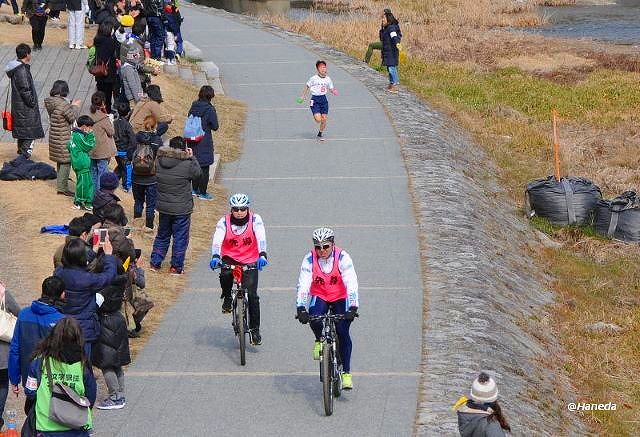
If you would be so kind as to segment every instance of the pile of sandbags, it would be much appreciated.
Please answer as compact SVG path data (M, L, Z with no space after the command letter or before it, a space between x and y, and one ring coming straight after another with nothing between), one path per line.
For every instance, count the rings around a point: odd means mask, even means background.
M558 225L590 224L595 207L602 198L601 189L590 180L577 177L563 177L558 181L553 175L544 179L535 180L527 184L526 191L527 199L526 199L529 217L537 216L547 219L551 224Z
M595 214L595 221L594 225L597 232L614 239L629 242L640 242L640 199L634 191L628 191L611 200L600 200L597 204Z

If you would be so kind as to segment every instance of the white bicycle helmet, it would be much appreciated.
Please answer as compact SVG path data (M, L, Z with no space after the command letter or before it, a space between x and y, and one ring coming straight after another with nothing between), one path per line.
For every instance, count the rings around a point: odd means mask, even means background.
M312 234L314 243L321 243L326 241L330 242L334 242L334 234L333 230L327 227L320 227L322 228L315 229Z
M249 198L246 194L242 193L236 193L229 198L229 205L232 207L240 208L244 207L248 208L250 206L250 202Z

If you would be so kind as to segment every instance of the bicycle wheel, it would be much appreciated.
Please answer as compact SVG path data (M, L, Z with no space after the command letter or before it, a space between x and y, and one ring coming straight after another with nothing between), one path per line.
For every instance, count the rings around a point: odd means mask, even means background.
M243 367L246 363L245 350L246 352L246 340L245 321L246 313L245 304L243 296L239 296L237 299L236 318L236 324L238 335L240 351L240 362Z
M323 395L324 407L326 416L332 415L334 398L333 393L333 356L331 344L323 343L322 354L322 358L323 388Z
M335 397L339 397L341 395L342 385L341 377L342 371L342 365L340 351L339 340L336 334L335 341L335 351L336 351L335 355L336 361L333 366L334 376L334 393L333 393Z

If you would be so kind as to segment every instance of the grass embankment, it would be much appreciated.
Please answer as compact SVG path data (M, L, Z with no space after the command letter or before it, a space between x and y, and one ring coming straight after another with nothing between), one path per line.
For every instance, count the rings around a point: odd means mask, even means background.
M0 39L0 44L16 44L24 42L30 45L32 44L31 29L28 19L24 16L19 24L11 24L7 22L0 22L0 35L2 35L2 39ZM45 33L44 45L65 45L68 43L67 30L58 27L62 25L66 26L67 20L67 12L61 12L59 21L55 22L49 21ZM98 26L93 26L85 28L85 44L89 44L93 39ZM0 10L0 14L8 14L12 13L11 7L5 4Z
M0 204L10 233L1 237L9 240L12 256L9 265L3 265L0 279L7 283L23 305L40 296L40 282L53 271L52 256L56 248L65 240L61 236L39 235L40 227L47 224L66 224L75 216L81 215L81 211L73 209L71 198L56 195L55 181L36 181L0 182ZM211 181L209 192L215 196L215 201L195 201L190 234L190 243L185 264L186 276L173 276L168 274L168 258L164 263L162 272L154 273L147 269L147 291L156 304L145 319L141 338L129 341L134 358L162 320L164 313L175 301L183 290L198 256L208 251L212 232L216 222L227 209L225 188ZM221 164L237 159L240 154L241 135L246 115L246 108L242 103L224 96L217 96L213 102L216 107L221 127L215 134L216 152L221 155ZM185 120L192 101L197 98L198 89L176 77L161 75L153 78L153 82L161 87L165 105L176 118L170 126L168 136L181 135ZM116 193L120 198L134 229L132 234L136 247L142 248L143 266L147 267L154 236L145 234L141 230L142 222L133 221L133 196L117 188ZM0 144L0 163L15 158L15 144ZM46 143L38 142L34 154L34 160L48 162L48 148ZM9 407L21 410L16 403L16 397L10 396ZM62 40L60 36L61 29L51 29L51 35ZM22 42L18 38L11 43Z
M524 185L527 181L552 174L551 153L551 109L557 108L561 117L561 135L565 173L592 178L610 198L640 183L640 137L637 129L640 100L638 59L625 48L582 41L561 41L500 29L542 23L533 6L544 2L435 0L389 1L383 5L372 0L353 0L349 2L352 13L329 21L314 16L295 22L280 16L263 18L287 29L306 34L362 59L368 43L377 39L382 7L390 7L400 20L404 36L403 44L409 54L407 63L400 66L401 82L429 102L450 115L469 131L499 165L501 172L498 176L516 204L523 206ZM617 402L618 411L586 413L585 419L595 431L605 435L640 435L640 415L636 403L640 391L640 384L635 376L640 370L640 351L637 343L640 314L640 251L637 247L599 239L579 229L540 227L563 244L560 249L540 249L536 255L556 279L552 285L559 296L553 310L555 328L569 356L565 365L582 402ZM598 321L615 323L625 330L617 335L597 335L585 333L585 326ZM319 0L334 9L340 2ZM380 64L379 54L374 54L372 65Z

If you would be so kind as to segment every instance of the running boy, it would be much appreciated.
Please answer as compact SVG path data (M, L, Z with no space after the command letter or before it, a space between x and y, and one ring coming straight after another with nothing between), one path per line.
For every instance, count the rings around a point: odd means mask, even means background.
M77 118L77 123L78 127L73 129L71 139L67 147L70 153L72 167L76 175L76 187L74 201L74 208L91 211L94 192L93 184L90 172L91 159L89 154L96 144L95 136L93 132L93 127L94 123L91 117L84 115Z
M327 67L326 62L319 59L316 63L317 74L311 77L306 84L302 96L297 99L298 103L302 103L309 92L311 93L310 108L316 123L319 123L319 131L317 135L318 140L324 141L323 132L326 127L329 105L326 95L329 90L335 97L338 93L334 86L332 80L327 74Z

